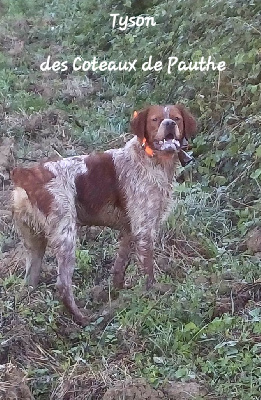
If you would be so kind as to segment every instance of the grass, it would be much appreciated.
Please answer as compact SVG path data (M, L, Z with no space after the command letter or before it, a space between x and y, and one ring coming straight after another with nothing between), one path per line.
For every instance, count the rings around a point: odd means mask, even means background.
M261 321L259 291L250 291L249 301L237 309L238 299L243 301L236 286L259 281L260 256L242 248L247 232L260 221L260 83L259 43L260 35L258 16L260 5L257 0L250 3L217 1L176 3L152 1L148 2L122 1L116 6L109 0L103 2L22 0L1 0L0 5L0 43L2 50L0 57L0 134L16 139L9 164L25 163L58 153L64 156L121 146L128 136L128 124L133 110L146 104L182 101L190 107L199 120L199 134L192 144L197 160L195 166L184 171L187 181L174 187L175 202L172 214L161 232L156 251L156 273L159 286L149 293L144 293L135 262L129 269L128 278L134 285L132 289L122 291L117 301L110 285L110 269L117 247L117 234L107 229L89 230L81 233L77 253L78 264L74 276L75 292L80 305L95 315L94 321L85 328L78 327L64 311L55 294L55 263L51 254L47 255L41 285L30 295L22 285L23 263L18 240L10 220L1 226L0 308L1 312L0 355L2 382L12 382L6 371L14 366L23 373L35 399L73 399L80 395L87 399L101 399L107 389L126 379L144 378L153 387L162 390L167 382L196 382L204 388L199 398L256 400L260 398L260 339ZM55 59L72 61L78 54L89 60L94 54L107 60L145 58L156 52L165 63L174 50L193 60L201 55L221 55L229 66L223 75L168 74L70 73L40 72L39 66L49 54ZM128 30L123 35L111 29L108 14L117 9L123 14L153 14L159 23L155 28ZM3 208L7 208L8 185L2 192ZM0 395L6 396L8 387L0 382ZM8 251L2 251L7 241L14 241ZM102 296L96 294L99 286Z

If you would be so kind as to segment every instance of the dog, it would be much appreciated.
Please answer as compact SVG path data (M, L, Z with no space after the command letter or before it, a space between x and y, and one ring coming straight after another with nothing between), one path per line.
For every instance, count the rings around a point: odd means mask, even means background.
M38 284L43 257L48 243L56 256L58 267L57 289L62 301L77 323L86 325L86 318L77 306L74 297L72 287L72 278L75 265L76 232L78 225L97 226L106 226L120 231L119 248L112 271L114 288L120 289L124 287L124 277L132 249L134 248L141 269L146 278L147 289L154 283L153 262L153 250L155 239L161 223L167 216L172 195L172 186L182 149L187 146L188 140L196 133L196 120L182 104L164 106L154 105L135 113L131 123L131 129L134 136L123 148L108 150L102 153L95 153L39 163L29 168L16 167L11 174L14 185L13 198L13 217L26 249L26 283L34 289Z

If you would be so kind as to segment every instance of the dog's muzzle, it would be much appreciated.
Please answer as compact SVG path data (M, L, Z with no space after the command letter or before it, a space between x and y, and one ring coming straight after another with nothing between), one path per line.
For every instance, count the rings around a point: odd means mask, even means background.
M156 150L172 152L177 151L181 148L180 143L178 139L179 135L179 130L177 125L175 121L171 119L164 119L161 123L160 127L159 128L158 133L162 138L161 140L157 140L153 143Z

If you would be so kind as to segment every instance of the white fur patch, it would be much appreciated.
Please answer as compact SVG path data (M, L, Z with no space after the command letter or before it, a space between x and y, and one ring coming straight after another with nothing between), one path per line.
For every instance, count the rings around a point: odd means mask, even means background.
M170 111L169 107L165 106L164 109L164 117L165 119L169 119L170 117Z
M44 167L51 171L55 176L59 175L60 176L68 176L68 174L75 179L75 178L78 174L82 174L87 172L87 169L85 161L88 156L84 155L82 156L78 156L66 158L53 162L52 161L44 163Z
M22 188L17 186L13 192L13 197L14 211L19 211L19 208L20 210L22 204L27 203L25 202L29 201L26 191Z
M48 162L44 164L44 167L51 171L55 176L46 186L49 192L53 195L54 199L52 206L53 211L50 216L51 220L49 221L50 225L47 234L50 237L52 245L55 247L63 242L64 252L71 243L75 243L76 237L76 220L77 218L75 204L75 197L76 193L75 180L78 175L86 173L88 170L85 161L88 156L84 155L75 157L65 158L56 162Z
M46 225L48 225L48 220L46 216L40 211L36 205L32 205L25 190L20 187L16 187L13 192L13 208L14 218L17 222L21 221L23 223L27 224L36 234L44 231ZM16 224L19 231L19 223Z

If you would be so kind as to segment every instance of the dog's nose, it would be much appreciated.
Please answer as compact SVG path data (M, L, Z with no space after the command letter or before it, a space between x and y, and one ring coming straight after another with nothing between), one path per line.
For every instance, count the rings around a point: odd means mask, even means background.
M176 123L174 120L170 119L165 119L164 118L163 123L166 127L173 127L177 124Z

